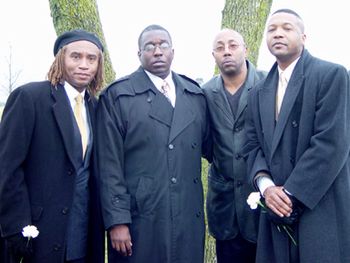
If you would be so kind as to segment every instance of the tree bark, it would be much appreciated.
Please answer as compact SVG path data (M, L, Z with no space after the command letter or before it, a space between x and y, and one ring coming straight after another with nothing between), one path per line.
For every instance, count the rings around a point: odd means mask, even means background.
M95 33L99 37L102 42L104 46L105 84L104 86L110 83L115 79L115 73L113 69L106 42L104 36L100 19L97 5L96 0L49 0L50 8L54 26L57 36L65 31L76 29L83 29Z
M224 9L222 12L222 28L231 28L241 33L244 38L249 51L248 58L255 66L258 60L259 50L263 36L266 22L268 16L270 11L273 0L226 0Z

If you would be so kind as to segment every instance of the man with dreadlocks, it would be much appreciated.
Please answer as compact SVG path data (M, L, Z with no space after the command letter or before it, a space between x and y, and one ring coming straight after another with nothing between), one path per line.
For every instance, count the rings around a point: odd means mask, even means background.
M98 196L91 159L94 129L94 110L96 102L94 96L101 87L103 80L103 44L94 34L81 30L72 30L64 33L57 38L54 47L55 59L48 73L48 81L29 83L14 90L6 103L0 128L0 225L1 235L5 242L1 262L26 262L37 263L41 262L60 263L72 262L76 263L103 262L104 249L103 244L103 227L99 229L100 214ZM22 235L22 229L28 225L34 225L39 230L39 235L29 240Z

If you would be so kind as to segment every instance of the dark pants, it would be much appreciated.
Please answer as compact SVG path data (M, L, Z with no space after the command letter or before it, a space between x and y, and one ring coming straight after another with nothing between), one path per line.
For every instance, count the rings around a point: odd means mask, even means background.
M217 263L254 263L256 254L256 243L253 243L246 240L239 234L238 236L233 239L229 240L216 240L216 245Z

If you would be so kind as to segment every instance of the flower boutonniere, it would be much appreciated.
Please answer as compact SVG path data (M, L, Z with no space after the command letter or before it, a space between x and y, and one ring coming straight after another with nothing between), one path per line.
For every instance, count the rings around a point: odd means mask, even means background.
M261 197L260 192L252 192L248 197L247 202L251 209L256 209L259 205L262 209L262 212L266 213L268 208L265 206L261 200ZM275 224L279 232L281 232L281 228L284 230L294 245L297 246L297 242L296 241L293 237L291 233L293 232L293 230L289 225L281 224ZM271 213L273 213L272 210Z
M22 235L28 239L27 242L27 248L31 239L32 238L36 238L39 234L39 232L36 226L32 225L27 225L29 226L24 227L22 231ZM22 262L23 258L23 256L20 261L20 263Z

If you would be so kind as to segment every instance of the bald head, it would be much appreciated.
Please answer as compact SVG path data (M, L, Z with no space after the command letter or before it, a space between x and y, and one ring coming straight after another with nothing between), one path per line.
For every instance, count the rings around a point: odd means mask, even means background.
M236 31L232 29L225 28L220 31L216 36L213 42L213 50L212 54L218 67L220 71L221 75L229 77L234 77L241 74L245 74L246 68L246 62L247 52L244 40L241 34Z
M221 43L223 39L227 39L228 38L234 40L237 44L245 46L245 43L243 38L241 34L236 31L232 29L227 28L223 28L215 37L213 43L213 49L215 50L216 47Z

